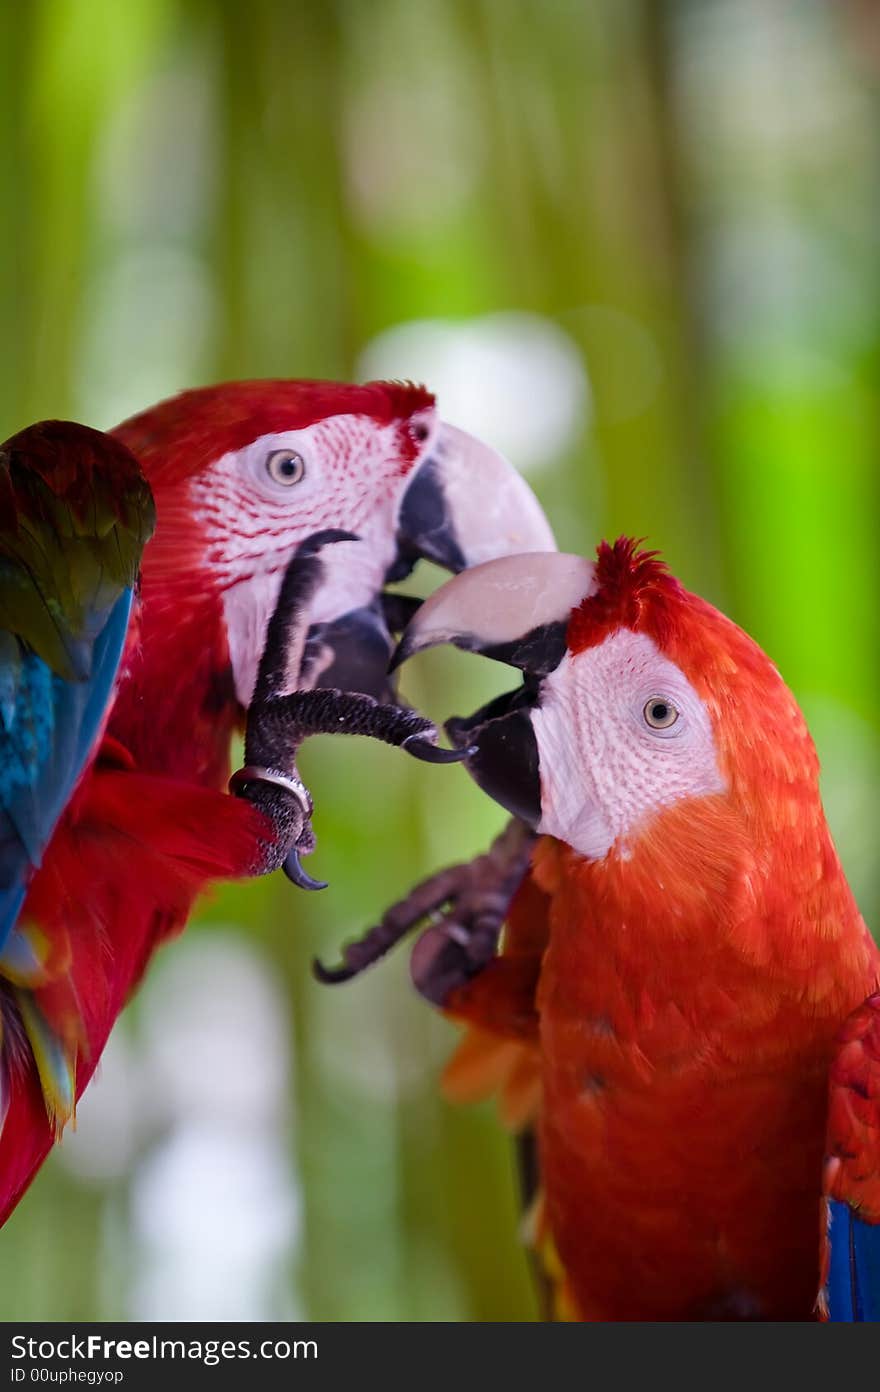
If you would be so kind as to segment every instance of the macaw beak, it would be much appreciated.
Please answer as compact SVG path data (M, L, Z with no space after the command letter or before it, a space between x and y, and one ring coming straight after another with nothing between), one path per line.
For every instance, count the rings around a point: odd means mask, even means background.
M555 551L556 545L550 526L529 485L501 455L458 428L441 423L431 452L418 466L403 497L399 515L397 560L389 572L388 580L402 579L419 559L428 559L455 573L508 554L537 551Z
M427 455L416 467L401 498L396 535L396 554L386 573L386 584L406 578L420 559L428 560L456 573L512 553L556 550L553 534L538 501L528 484L501 455L460 429L441 422ZM388 660L394 646L391 635L399 633L418 608L419 601L381 591L371 603L348 612L311 634L312 644L321 643L324 654L318 681L321 686L366 693L384 701L396 699L388 681Z
M506 556L481 565L450 580L424 602L404 632L391 663L392 671L416 653L446 643L519 668L525 681L512 692L498 697L468 718L451 718L444 727L456 748L470 748L464 765L480 787L502 806L537 831L541 818L541 790L538 747L532 717L541 703L543 679L558 666L566 651L566 634L570 614L595 588L595 566L579 556L547 552Z

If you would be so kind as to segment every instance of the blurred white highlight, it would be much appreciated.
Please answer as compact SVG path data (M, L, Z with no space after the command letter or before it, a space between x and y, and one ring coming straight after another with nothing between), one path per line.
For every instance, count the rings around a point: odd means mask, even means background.
M265 965L243 937L212 927L210 935L196 933L165 951L137 1001L138 1039L128 1045L117 1028L98 1076L80 1104L78 1132L61 1147L66 1163L84 1177L105 1178L126 1173L135 1157L131 1189L130 1318L148 1320L270 1320L302 1317L290 1295L290 1274L299 1228L299 1199L288 1154L289 1107L292 1091L283 1000Z
M359 378L401 378L425 381L436 394L441 417L491 444L525 473L551 465L573 446L590 412L590 388L578 347L566 333L549 319L529 313L510 311L462 321L430 319L399 323L373 339L365 348L356 367Z

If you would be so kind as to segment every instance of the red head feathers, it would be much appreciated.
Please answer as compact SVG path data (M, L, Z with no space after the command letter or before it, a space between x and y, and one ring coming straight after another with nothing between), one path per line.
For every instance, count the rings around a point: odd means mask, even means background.
M306 428L318 421L336 415L361 415L380 426L407 420L415 413L433 407L435 397L424 387L402 382L374 382L359 386L325 381L254 380L216 385L186 391L125 421L114 432L141 460L154 488L170 487L191 477L227 451L237 450L263 435ZM411 463L418 453L419 443L415 437L407 453Z

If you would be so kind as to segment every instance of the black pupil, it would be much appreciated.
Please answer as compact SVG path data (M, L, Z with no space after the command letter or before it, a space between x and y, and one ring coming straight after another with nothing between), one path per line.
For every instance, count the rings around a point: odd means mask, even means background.
M424 441L428 435L428 428L423 424L418 424L414 426L413 432L414 436L417 441Z
M657 702L652 705L652 717L656 722L661 722L667 719L669 712L667 704L661 702Z
M291 477L297 472L298 462L295 458L289 458L282 461L280 467L281 473L286 477Z

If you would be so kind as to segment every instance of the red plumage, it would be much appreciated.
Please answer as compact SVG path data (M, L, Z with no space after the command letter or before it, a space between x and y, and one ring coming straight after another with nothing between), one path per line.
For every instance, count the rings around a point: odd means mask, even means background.
M523 1119L516 1099L530 1096L537 1111L543 1197L542 1230L560 1286L557 1310L582 1319L811 1318L820 1286L818 1224L832 1059L831 1184L869 1210L880 1201L880 1179L864 1156L879 1156L880 1008L876 997L853 1016L839 1045L840 1026L880 980L880 958L846 882L825 822L818 786L818 759L799 709L774 666L748 635L704 601L684 590L657 557L624 540L600 549L595 591L570 616L567 642L575 656L624 628L648 635L687 678L709 712L725 791L665 805L600 859L590 860L551 837L539 842L529 882L514 903L502 957L451 997L449 1010L482 1031L450 1068L450 1086L457 1097L506 1084L508 1114Z
M880 1225L880 994L874 994L848 1019L840 1032L830 1078L824 1193L828 1196L852 1204L866 1221Z
M621 627L647 631L659 641L667 629L669 614L668 600L674 600L681 592L681 587L657 552L640 550L638 540L620 536L615 543L602 542L598 547L595 571L596 589L572 612L567 631L567 644L570 651L576 654L600 643L614 630Z
M264 820L254 808L210 788L116 768L99 758L81 786L54 838L28 896L22 919L39 925L53 946L44 984L33 989L34 1000L64 1045L77 1053L76 1093L79 1097L95 1070L111 1029L160 941L182 930L197 895L209 882L246 873L256 838L265 831ZM0 1141L0 1222L9 1214L57 1138L29 1052L20 1049L11 1069L11 1101Z
M270 432L299 430L333 415L356 414L384 427L399 422L395 451L399 474L406 474L422 443L411 417L434 402L423 388L394 383L347 386L333 383L264 381L238 383L187 392L126 422L113 433L138 457L155 495L158 526L144 554L139 599L134 612L104 741L57 827L33 880L18 924L37 929L44 956L41 972L22 983L7 973L11 987L27 984L27 1008L34 1007L75 1065L75 1096L81 1095L98 1062L110 1030L159 942L182 929L198 895L210 881L252 873L259 843L272 835L267 822L251 804L227 795L230 741L244 715L235 693L220 588L207 565L202 527L188 485L222 455ZM51 1089L42 1084L15 1010L8 1013L5 1043L10 1099L0 1141L0 1222L8 1215L48 1151L65 1116L52 1116ZM273 538L256 536L254 544L271 552Z
M154 492L172 488L197 473L226 451L238 449L262 435L305 428L330 416L348 414L365 416L381 426L408 419L413 413L433 406L435 397L425 387L405 382L379 382L357 385L311 380L258 379L189 390L131 418L113 432L145 464ZM414 440L409 462L414 458L418 441Z

